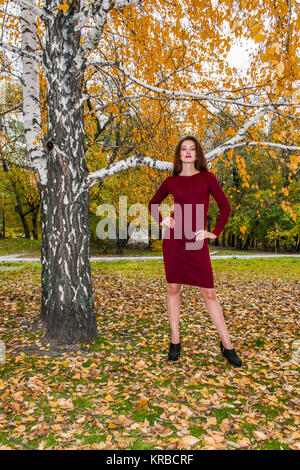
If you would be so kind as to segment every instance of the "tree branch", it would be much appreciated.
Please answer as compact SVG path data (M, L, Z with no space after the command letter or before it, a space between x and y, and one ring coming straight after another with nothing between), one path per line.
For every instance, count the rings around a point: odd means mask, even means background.
M7 50L16 54L20 56L21 57L27 57L34 60L38 62L40 62L40 56L38 50L35 55L31 54L28 52L22 51L21 48L15 47L17 46L10 45L1 40L0 41L0 46ZM38 59L37 57L38 54Z
M86 6L78 13L74 20L77 24L74 28L76 31L81 29L84 25L85 21L97 14L97 18L93 29L87 41L80 47L74 60L79 66L84 61L90 52L95 49L101 38L105 24L106 24L109 11L116 9L120 9L129 5L136 5L140 3L140 0L103 0L94 2L94 5Z
M143 0L113 0L112 3L112 7L111 5L110 10L114 9L117 10L125 7L131 5L137 5L143 2L141 1Z
M102 180L126 170L140 166L147 166L158 170L159 171L171 171L173 167L173 162L162 161L143 156L141 153L126 159L119 161L99 170L88 174L84 181L80 191L76 198L77 199L83 191L88 191L97 183L102 181ZM205 154L205 157L210 167L210 161L214 159L216 155L229 149L244 146L268 146L281 148L283 149L299 151L300 147L287 145L279 143L265 142L242 142L235 144L228 142Z
M156 169L160 171L169 171L173 168L173 163L171 162L156 160L145 156L141 154L137 154L137 155L129 157L127 159L116 162L106 167L96 171L88 174L83 183L82 190L90 190L93 185L102 180L120 172L132 168L139 166L147 166Z
M37 16L43 21L46 19L51 19L51 18L43 7L42 9L35 4L28 0L15 0L17 4L21 7L23 7L29 10Z
M83 191L90 190L93 185L108 177L131 168L139 166L147 166L162 171L170 171L173 166L172 162L161 161L152 159L141 154L138 154L117 162L109 166L88 174L84 180L80 192L79 190L80 195ZM259 119L272 110L273 106L269 104L262 109L261 109L245 123L239 130L236 135L231 138L226 142L214 149L206 153L205 157L208 163L216 157L216 156L229 149L244 146L250 146L252 145L276 147L294 151L300 150L300 147L286 145L281 143L263 142L244 142L243 140L248 129L258 121ZM279 105L283 98L279 98L278 103Z
M287 145L282 143L262 142L258 142L253 141L255 142L240 142L236 144L233 144L229 142L225 143L221 145L217 148L210 152L209 151L210 156L210 160L214 158L216 155L228 150L239 147L256 146L262 146L275 147L287 150L296 151L300 151L300 147L298 146Z
M297 106L296 104L290 103L286 100L282 99L281 103L270 103L272 102L264 103L247 103L240 101L236 98L236 99L221 98L213 96L211 91L205 94L199 94L191 92L179 91L173 91L165 89L150 85L138 79L128 71L124 68L120 61L116 60L117 61L98 61L88 62L86 66L102 67L107 66L115 66L126 76L131 80L136 83L142 87L155 92L168 96L172 99L176 97L184 97L191 98L199 100L206 100L211 102L220 103L226 103L252 108L264 108L270 105L283 106L283 105L290 106Z

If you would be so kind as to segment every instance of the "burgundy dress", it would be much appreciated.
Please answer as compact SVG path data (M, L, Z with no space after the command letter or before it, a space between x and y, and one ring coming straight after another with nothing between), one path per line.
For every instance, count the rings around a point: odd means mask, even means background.
M160 224L163 219L158 205L171 193L174 198L174 211L170 214L175 220L175 228L166 227L163 237L162 245L166 279L168 283L176 283L208 288L214 288L214 279L211 264L208 245L208 238L196 242L195 235L196 230L206 229L207 214L209 206L209 197L211 193L219 206L220 212L215 227L211 232L219 236L226 224L231 211L231 206L215 175L209 171L203 171L190 176L168 176L162 183L148 205L149 210L153 218Z

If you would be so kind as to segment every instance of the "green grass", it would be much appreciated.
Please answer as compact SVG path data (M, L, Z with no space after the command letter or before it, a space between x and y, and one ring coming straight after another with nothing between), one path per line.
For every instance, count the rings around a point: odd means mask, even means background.
M41 246L41 240L26 239L20 238L11 238L7 239L0 239L0 255L12 254L19 253L26 253L34 251L34 255L40 252Z
M226 272L226 276L231 279L235 279L237 275L243 276L251 281L256 276L263 278L267 278L270 276L284 280L287 279L299 280L300 268L300 258L290 258L288 257L274 258L238 259L215 259L211 258L212 266L214 271L218 276L218 272ZM164 274L164 269L163 260L141 261L123 260L125 261L99 261L91 262L92 269L95 274L100 271L118 273L124 276L137 276L141 275L146 278L151 278Z
M22 254L27 256L38 257L40 256L41 244L41 240L37 240L20 238L7 238L9 239L0 240L0 256L18 254ZM106 253L102 253L100 248L97 242L92 241L90 245L90 252L91 256L150 256L162 256L162 251L158 251L156 252L146 248L142 249L135 249L128 247L122 255L109 251ZM215 247L210 241L209 243L209 248L210 252L217 252L218 255L229 255L252 254L258 254L261 252L251 249L247 251L230 248ZM273 252L270 252L271 255Z

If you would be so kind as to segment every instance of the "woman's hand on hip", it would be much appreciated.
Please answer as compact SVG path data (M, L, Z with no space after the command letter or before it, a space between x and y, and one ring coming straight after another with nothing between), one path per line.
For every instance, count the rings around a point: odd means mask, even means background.
M173 218L171 217L165 217L167 218L163 219L160 225L163 226L165 226L173 228L175 227L175 222Z
M195 232L196 237L196 241L203 240L206 238L214 239L218 237L217 236L211 232L204 230L200 230Z

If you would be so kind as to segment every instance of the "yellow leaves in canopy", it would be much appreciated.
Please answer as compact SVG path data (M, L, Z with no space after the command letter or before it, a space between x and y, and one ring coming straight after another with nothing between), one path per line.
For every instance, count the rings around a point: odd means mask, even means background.
M231 28L232 31L235 31L238 25L238 20L236 17L233 21Z
M285 187L283 189L282 187L282 191L287 197L289 194L289 189Z
M64 3L59 5L59 10L63 10L64 14L66 14L66 13L69 9L69 5L66 4L67 0L63 0L64 2Z
M232 136L236 134L236 131L231 127L230 126L227 130L227 135Z
M296 171L298 169L300 162L300 156L298 155L291 155L290 158L290 163L287 164L288 167L294 171Z
M263 30L259 30L261 31L256 35L255 34L254 40L256 43L263 42L266 38L267 37L263 34Z
M240 227L240 230L243 235L244 235L247 229L248 228L244 225Z
M287 201L282 201L281 204L281 206L285 213L286 211L294 221L295 223L297 219L297 216L293 211L291 207L289 202Z
M254 24L253 22L253 18L251 22L251 18L249 19L249 23L251 34L251 36L254 37L261 31L261 24L256 22Z
M285 89L283 92L283 96L286 98L294 94L294 93L293 91L289 89Z
M233 155L233 149L231 149L227 151L226 154L226 155L229 160L232 159Z
M241 0L241 8L244 9L248 8L250 3L250 0ZM254 0L252 2L251 0L251 4L254 8L256 3L258 3Z
M250 17L249 20L250 35L255 42L260 42L264 41L266 37L264 33L263 27L261 22L257 22L254 18Z
M266 54L269 55L273 55L277 53L279 53L280 48L279 43L273 43L270 48L266 49Z
M35 146L39 144L40 143L40 139L36 136L34 140L32 141L32 145Z
M283 62L279 62L281 63L278 63L275 67L277 73L280 77L283 76L283 73L285 66Z

